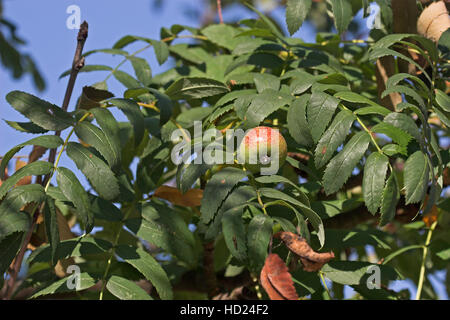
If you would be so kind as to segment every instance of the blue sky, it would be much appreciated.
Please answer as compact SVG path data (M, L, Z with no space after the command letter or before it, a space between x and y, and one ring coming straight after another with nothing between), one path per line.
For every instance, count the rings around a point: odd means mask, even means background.
M71 66L76 43L77 30L71 30L66 27L66 21L69 16L65 10L71 5L78 5L81 10L81 19L89 22L89 35L84 52L94 49L109 48L121 37L129 34L159 39L160 27L169 27L174 23L198 26L198 20L191 15L186 14L187 9L200 10L206 3L201 0L164 0L163 8L157 11L152 7L152 0L117 1L105 0L46 0L32 1L4 0L4 13L7 18L17 25L19 35L26 40L28 44L21 50L32 54L40 69L47 83L47 89L41 93L36 91L29 76L16 81L0 67L0 119L19 121L26 121L23 117L7 104L4 97L9 91L18 90L29 92L58 105L62 102L68 78L58 80L59 75ZM19 133L0 121L0 154L3 154L16 145L33 136ZM73 106L83 86L103 80L107 73L96 72L89 74L80 74L72 98L69 110L73 110ZM255 16L251 12L241 7L234 7L224 12L224 21L234 20ZM122 59L100 54L87 57L86 64L105 64L115 67ZM154 75L170 68L170 61L159 67L151 49L139 55L149 60ZM305 24L295 35L308 42L314 42L315 33L311 25ZM112 78L108 83L110 90L119 96L123 91L123 87ZM393 285L395 289L410 288L413 297L416 290L410 283L400 281ZM284 27L284 8L277 8L273 15ZM70 161L63 157L60 165L76 170ZM132 53L143 45L136 44L128 48ZM439 292L443 299L447 296L441 287ZM23 149L20 154L27 155L29 149ZM127 66L123 69L131 71L131 67ZM443 278L440 273L437 278Z

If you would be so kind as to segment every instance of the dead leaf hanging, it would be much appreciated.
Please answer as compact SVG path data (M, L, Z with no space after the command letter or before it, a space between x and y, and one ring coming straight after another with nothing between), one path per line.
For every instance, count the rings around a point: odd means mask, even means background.
M298 235L291 232L279 232L276 236L280 238L289 249L292 252L297 255L300 259L303 265L303 270L310 272L315 272L321 269L324 264L325 264L335 257L333 252L319 253L315 252L309 245L306 240Z
M296 291L290 274L287 267L282 259L276 254L270 254L266 259L263 269L261 271L260 278L261 284L269 296L271 300L298 300L298 296Z

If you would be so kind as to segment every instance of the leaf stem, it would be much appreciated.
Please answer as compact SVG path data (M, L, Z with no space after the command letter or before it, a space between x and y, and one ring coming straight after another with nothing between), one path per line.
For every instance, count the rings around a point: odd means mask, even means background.
M320 277L326 291L328 298L328 300L331 300L331 296L325 280L324 276L322 271L319 271Z
M428 247L431 241L431 239L433 232L436 227L437 223L437 221L435 221L431 226L428 232L425 244L423 250L422 261L421 265L419 278L417 291L416 296L416 300L420 300L421 296L421 294L425 277L426 265L425 267L428 251Z

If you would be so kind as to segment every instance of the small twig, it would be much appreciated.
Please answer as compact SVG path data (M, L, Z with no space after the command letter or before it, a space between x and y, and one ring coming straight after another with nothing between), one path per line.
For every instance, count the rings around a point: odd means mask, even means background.
M222 24L224 23L223 20L222 11L221 0L217 0L217 9L220 23Z
M67 111L70 100L78 73L80 69L84 66L85 61L82 55L83 48L88 35L88 24L85 20L81 25L77 38L77 47L75 53L70 76L62 106L63 111ZM10 299L13 293L16 280L19 273L28 244L30 240L39 215L40 210L38 210L36 205L32 213L32 224L26 235L25 239L19 252L14 262L14 265L11 272L11 276L8 282L5 295L6 299ZM56 158L56 149L51 149L48 161L54 165ZM53 172L47 175L42 182L43 185L47 185L46 189L47 189ZM57 131L54 135L60 136L61 131Z
M82 55L83 48L85 43L88 36L88 23L85 21L80 25L80 29L77 38L77 45L70 75L63 102L62 106L62 110L67 111L77 76L80 70L85 64L85 59ZM49 157L49 162L54 163L56 156L56 149L51 149ZM60 136L60 130L54 133L56 136ZM49 178L48 174L44 180L44 185Z

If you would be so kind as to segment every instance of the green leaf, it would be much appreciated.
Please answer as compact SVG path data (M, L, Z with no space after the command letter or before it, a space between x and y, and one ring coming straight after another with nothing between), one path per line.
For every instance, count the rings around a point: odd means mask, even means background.
M307 106L310 96L309 94L305 94L294 100L288 110L287 119L287 123L288 129L290 134L299 145L309 146L313 144L313 140L306 120L306 112Z
M144 136L145 126L144 117L140 109L138 104L134 101L130 99L112 99L108 101L113 105L116 106L123 112L130 122L133 128L135 145L137 146L141 141Z
M229 91L228 87L223 83L216 80L206 78L196 77L185 77L187 78L182 78L176 81L171 85L167 89L165 93L167 95L174 100L187 99L185 100L194 99L200 99L221 94L225 93Z
M116 178L111 170L101 159L96 156L88 149L84 147L79 143L69 142L66 149L67 154L75 163L78 169L82 171L99 195L105 199L110 200L116 198L119 194L119 186Z
M144 275L147 280L149 280L156 289L161 299L165 300L169 300L173 299L173 294L171 285L166 273L156 260L152 256L142 249L120 244L116 249L116 254L123 260L131 265Z
M413 80L422 86L426 93L429 90L425 83L419 78L416 76L406 73L398 73L389 77L386 83L386 87L388 88L396 85L401 81L406 80L404 79L409 79Z
M345 285L366 285L366 282L369 276L374 273L369 271L372 266L380 268L381 282L386 283L390 280L396 280L398 276L397 272L393 269L387 266L380 265L367 262L357 261L331 261L323 267L321 271L332 281L338 283Z
M25 92L17 91L13 91L7 94L6 99L11 106L35 124L47 130L58 131L65 129L73 124L73 119L70 114L64 111L59 107Z
M9 162L11 158L13 158L16 153L20 151L23 147L31 145L36 146L41 146L50 149L55 149L64 143L61 138L54 135L49 136L45 135L27 141L16 146L6 153L2 159L0 163L0 179L5 179L4 174Z
M108 160L107 160L112 168L116 168L120 163L121 159L121 155L120 132L119 125L112 114L108 109L104 108L94 108L89 111L94 115L97 122L104 134L106 141L106 146L110 151L112 157Z
M94 223L94 218L93 213L91 210L91 205L87 193L75 175L72 171L68 169L63 167L58 167L58 173L56 178L58 183L59 188L66 198L74 204L77 213L80 217L86 229L86 233L88 233L92 230Z
M352 112L347 110L343 110L337 114L330 126L325 132L320 139L315 150L315 164L317 168L323 167L330 159L339 146L344 142L346 137L349 133L351 127L355 119L355 117Z
M206 36L208 40L220 46L232 51L238 44L243 42L243 40L235 37L239 33L238 29L237 29L229 25L223 24L212 24L202 30L202 34Z
M207 117L212 111L212 107L200 107L198 108L193 108L185 111L181 113L177 116L176 120L181 127L185 128L189 128L193 126L195 121L201 121Z
M67 240L61 241L58 247L56 258L59 259L66 259L72 257L88 257L91 255L95 255L104 254L113 247L110 242L101 239L83 236ZM31 253L27 261L31 265L40 262L47 262L51 261L52 250L49 245L43 245Z
M254 76L254 80L256 88L258 93L262 93L263 91L267 89L271 89L277 91L279 90L280 86L280 79L272 74L268 74L264 73L265 74L256 73Z
M365 203L368 209L372 214L376 213L380 205L382 196L382 191L385 184L385 179L387 171L388 163L388 158L384 155L378 152L373 152L367 159L364 168L364 173L362 186Z
M209 223L213 218L222 203L237 183L247 176L243 170L231 167L227 167L212 176L206 185L201 203L201 216L200 218L203 223Z
M122 277L112 275L109 279L106 285L106 287L113 295L122 300L153 300L145 291L134 282L131 281Z
M327 228L325 233L326 237L326 242L324 246L324 250L333 249L340 249L360 247L364 247L370 245L388 250L391 249L387 241L389 235L379 230L363 230L355 229L347 230L335 229L331 229Z
M177 183L177 188L181 190L182 194L188 191L201 175L202 175L212 166L205 164L196 164L192 162L186 164L182 164L178 167L176 179Z
M384 122L382 122L372 127L371 130L372 132L384 134L391 138L394 142L398 143L402 148L401 153L405 154L406 156L407 152L407 146L412 137L410 134L403 130L388 123Z
M41 296L62 293L74 292L79 291L85 290L93 286L97 283L97 278L87 272L83 272L78 275L71 275L55 282L45 288L38 291L31 296L31 300ZM74 288L69 289L68 283L74 283Z
M84 142L90 145L96 149L106 160L111 167L116 166L120 157L120 153L117 145L111 145L111 140L107 138L105 133L100 129L94 125L88 122L80 122L75 127L75 132L78 137Z
M19 122L4 120L9 126L18 131L28 133L34 134L45 133L49 131L31 122Z
M266 188L260 188L259 190L262 195L269 198L275 199L279 199L290 203L298 207L302 213L306 216L313 227L316 231L321 245L325 244L325 236L323 222L319 216L314 210L307 206L302 203L296 199L276 189Z
M312 135L314 142L318 141L322 135L331 119L339 103L339 100L325 93L317 91L314 91L312 94L307 107L307 117L308 125Z
M134 218L126 221L126 226L139 237L163 249L180 260L183 261L192 266L195 264L195 255L192 247L187 240L190 237L185 237L182 233L177 233L176 229L167 223L167 219L142 219ZM167 208L165 211L169 211Z
M272 236L272 227L273 223L272 219L264 214L260 214L253 217L248 226L247 238L248 254L250 268L255 271L259 272L263 266L267 255L267 251L271 236Z
M149 91L155 96L157 100L156 103L156 107L158 107L160 111L160 127L169 121L172 114L173 105L172 102L169 97L165 94L153 88L148 88Z
M0 240L15 232L27 232L30 225L30 218L28 213L20 210L26 205L30 203L34 203L37 205L45 200L45 194L42 186L33 184L34 185L26 185L17 187L10 192L0 204Z
M404 184L406 193L405 198L406 204L415 203L421 201L425 195L427 189L429 178L429 167L427 157L425 154L420 151L416 151L406 160L404 170Z
M3 273L7 272L11 264L19 250L22 245L22 240L25 232L15 232L0 240L0 273L3 277ZM1 278L0 281L1 283Z
M231 208L223 214L222 221L222 230L225 240L227 246L233 256L237 259L244 262L247 258L247 254L246 233L245 226L242 217L242 213L243 209L241 205L240 207Z
M271 89L267 89L261 93L255 96L252 100L246 112L245 117L247 121L247 127L253 127L258 125L266 118L281 107L288 104L292 101L292 97L275 90Z
M258 177L255 179L257 182L265 184L270 183L283 183L288 184L293 187L297 190L300 196L301 200L302 203L308 206L310 205L308 196L305 194L300 186L294 183L290 180L282 176L274 175L265 175L267 176L262 176Z
M388 115L384 118L384 122L390 124L407 132L412 136L419 142L422 141L421 133L420 133L419 129L412 118L409 116L405 114L401 113L395 113L393 112Z
M335 25L338 32L340 34L344 33L346 30L353 17L351 3L346 0L331 0L331 4L335 22Z
M356 165L362 157L367 149L370 141L370 136L365 132L357 132L344 147L342 151L337 154L329 163L326 168L323 178L323 183L325 191L327 195L337 192L345 183Z
M128 89L137 88L141 87L141 85L137 80L127 73L123 71L119 70L115 70L113 73L113 74L116 79L117 80Z
M53 168L53 164L48 162L40 161L36 161L25 166L16 171L16 172L5 181L4 181L0 187L0 201L4 197L7 192L19 181L24 177L36 175L36 176L49 174Z
M51 260L53 265L55 265L57 261L56 256L58 247L60 242L60 238L55 203L53 199L47 196L45 201L44 210L44 217L45 227L47 238L51 248Z
M346 101L354 103L361 103L370 105L371 107L362 108L358 108L355 112L356 114L360 114L362 115L372 113L376 113L385 116L392 112L388 109L374 102L368 98L364 96L354 92L350 91L337 92L339 93L334 94L335 97L340 99Z
M387 181L382 195L382 199L380 211L380 216L381 214L379 225L383 226L393 220L395 216L396 212L396 206L400 197L400 193L396 176L393 172L392 172Z
M286 23L288 27L289 32L291 36L300 28L306 17L311 7L312 1L310 0L288 0L286 10Z
M132 58L131 56L127 58L131 61L136 76L139 81L145 86L151 85L150 84L152 80L152 71L150 66L146 60L145 59L133 56Z
M256 198L256 192L252 186L246 185L242 185L235 188L231 193L224 201L216 215L214 219L207 227L205 234L205 240L211 240L215 239L222 229L222 218L225 212L233 208L239 208L243 210L246 207L251 204L251 200Z
M443 110L447 112L450 112L450 97L442 91L438 89L436 89L436 101L439 106L442 107Z

